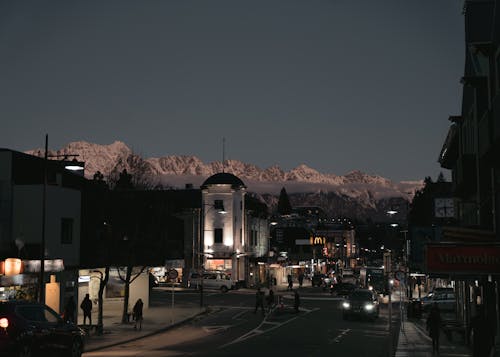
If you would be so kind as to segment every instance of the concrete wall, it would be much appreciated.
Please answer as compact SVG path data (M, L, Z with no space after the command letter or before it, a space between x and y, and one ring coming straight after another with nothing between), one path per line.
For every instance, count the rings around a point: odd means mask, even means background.
M46 229L45 233L46 247L46 258L51 259L59 259L64 258L64 262L65 266L79 266L81 201L81 195L80 191L57 186L47 185L46 204ZM13 237L18 237L25 242L34 243L40 243L42 232L42 209L43 185L16 185L13 189L13 201L12 206L13 218L12 231ZM73 236L71 244L61 244L61 222L62 218L69 218L73 219Z

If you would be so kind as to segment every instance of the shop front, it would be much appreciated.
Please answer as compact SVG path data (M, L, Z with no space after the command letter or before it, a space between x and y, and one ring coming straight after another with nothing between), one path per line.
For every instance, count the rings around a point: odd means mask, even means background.
M496 329L499 319L499 311L498 298L500 270L500 244L489 242L479 243L436 243L428 244L426 248L426 268L430 278L448 281L454 286L456 298L456 320L464 331L468 331L472 317L476 315L479 306L483 307ZM468 335L464 333L465 338L468 339Z

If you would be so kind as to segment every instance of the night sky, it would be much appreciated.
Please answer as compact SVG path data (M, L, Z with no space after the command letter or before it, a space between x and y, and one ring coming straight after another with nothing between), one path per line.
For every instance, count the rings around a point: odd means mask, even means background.
M84 140L105 145L121 139L141 156L194 155L208 163L222 158L222 137L226 137L226 157L254 164L263 168L276 164L287 170L305 164L324 173L344 174L355 169L397 180L413 180L436 175L441 171L437 159L449 125L448 116L460 114L461 92L460 78L463 74L464 56L464 32L461 0L308 0L220 1L216 0L112 1L43 1L1 0L0 5L0 146L21 151L42 147L48 132L50 149L57 149L72 141Z

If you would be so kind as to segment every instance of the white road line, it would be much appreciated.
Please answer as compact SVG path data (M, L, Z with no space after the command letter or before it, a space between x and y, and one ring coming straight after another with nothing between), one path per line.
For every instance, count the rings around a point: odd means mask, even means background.
M281 323L267 321L267 317L270 315L266 315L263 321L254 329L241 336L233 341L220 346L219 345L219 350L233 344L237 343L242 342L253 337L263 334L276 329L280 327L293 321L299 317L297 316L292 318ZM300 309L307 314L311 312L319 310L319 307L311 310ZM270 324L275 326L262 330L260 329L264 324Z
M343 337L352 330L350 329L345 329L347 330L343 330L340 334L335 337L333 341L337 343L339 343L342 338Z

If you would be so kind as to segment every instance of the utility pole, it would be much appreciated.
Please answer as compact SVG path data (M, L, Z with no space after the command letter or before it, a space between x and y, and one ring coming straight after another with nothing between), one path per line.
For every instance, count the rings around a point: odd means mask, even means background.
M45 141L45 148L43 166L42 173L43 171L43 180L42 203L42 220L40 252L40 266L38 299L40 303L44 303L45 299L44 278L45 271L44 267L45 263L45 238L46 212L47 178L47 171L48 149L48 134L46 134Z

